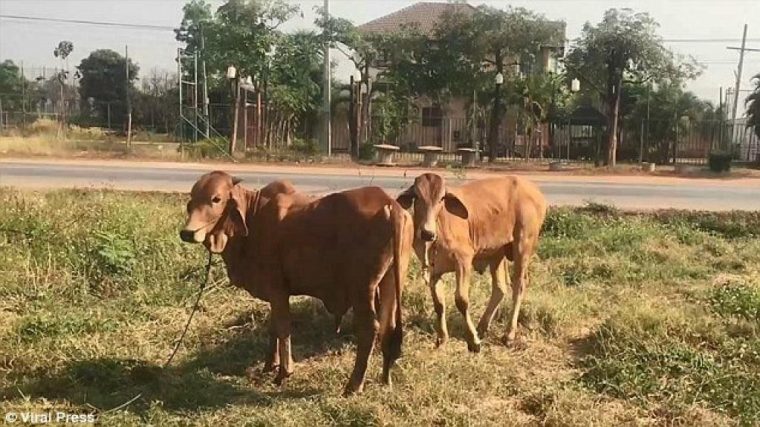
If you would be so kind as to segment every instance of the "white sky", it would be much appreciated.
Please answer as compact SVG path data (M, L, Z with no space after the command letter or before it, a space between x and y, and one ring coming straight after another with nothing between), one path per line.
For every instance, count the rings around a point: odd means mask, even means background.
M760 48L760 0L542 0L486 1L473 0L472 5L487 4L498 7L509 5L525 7L544 14L548 19L567 21L567 36L571 39L579 35L584 21L599 22L605 9L626 7L648 12L661 24L660 34L666 39L733 39L729 41L713 42L667 43L675 52L692 55L708 66L703 76L689 84L689 89L717 103L720 88L734 86L738 52L725 49L727 45L739 46L743 24L749 24L748 47ZM129 44L130 56L140 64L142 76L153 68L176 70L174 59L178 45L171 31L156 31L44 22L34 22L0 19L0 60L11 59L18 63L23 61L28 74L39 73L42 66L53 67L57 64L51 52L60 40L71 40L76 48L69 59L72 67L95 49L108 48L121 52ZM15 15L144 24L176 27L181 20L183 0L0 0L0 15ZM395 11L416 2L407 0L331 0L331 13L359 24ZM313 28L314 7L323 5L323 0L292 1L301 7L305 17L297 17L283 26L285 30ZM746 55L742 89L750 89L750 78L760 72L760 51ZM336 77L346 80L352 68L345 61L340 62ZM341 56L336 51L333 58ZM216 6L222 0L214 0ZM741 104L746 93L742 93Z

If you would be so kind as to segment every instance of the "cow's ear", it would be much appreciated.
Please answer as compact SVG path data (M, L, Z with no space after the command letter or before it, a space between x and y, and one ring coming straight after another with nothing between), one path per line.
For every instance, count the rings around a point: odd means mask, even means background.
M466 207L458 197L454 194L447 191L443 198L445 209L450 213L461 218L466 219L468 218L468 211Z
M412 205L416 196L414 186L412 186L402 192L397 196L396 201L405 209L409 209Z
M233 176L232 179L233 187L241 182L242 182L242 178L238 178L240 177Z
M240 230L242 236L248 236L248 230L246 218L247 216L248 201L249 193L243 188L239 186L234 186L230 195L230 210L231 208L230 216L234 222L236 231Z

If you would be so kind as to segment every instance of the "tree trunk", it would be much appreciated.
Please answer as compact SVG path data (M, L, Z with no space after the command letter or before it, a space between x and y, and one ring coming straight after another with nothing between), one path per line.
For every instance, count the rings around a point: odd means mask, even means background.
M617 139L622 82L622 74L611 73L609 90L607 99L608 105L608 139L606 149L606 154L605 165L613 167L616 165L617 145Z
M366 113L364 125L366 137L366 142L371 142L372 136L372 90L373 86L372 81L368 76L367 81L367 93L364 105Z

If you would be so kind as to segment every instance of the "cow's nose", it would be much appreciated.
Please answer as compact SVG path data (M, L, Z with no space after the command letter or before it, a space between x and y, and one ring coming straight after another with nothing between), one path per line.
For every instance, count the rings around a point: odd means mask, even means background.
M432 242L436 240L436 235L435 233L428 230L421 230L420 235L421 239L427 242Z
M180 237L182 241L190 243L195 243L194 234L195 233L191 230L181 230L179 234Z

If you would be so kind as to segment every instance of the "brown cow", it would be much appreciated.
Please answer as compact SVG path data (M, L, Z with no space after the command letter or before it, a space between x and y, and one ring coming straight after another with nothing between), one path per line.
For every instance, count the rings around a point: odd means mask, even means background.
M513 304L510 323L504 338L505 342L512 341L515 337L520 306L528 279L528 265L537 247L539 234L546 212L546 203L541 191L533 184L516 176L492 178L470 182L456 189L447 189L443 178L436 174L426 173L416 178L414 184L396 198L405 209L414 206L414 219L415 233L414 248L425 269L429 269L429 283L437 317L438 346L448 339L444 299L439 281L444 273L455 272L457 281L455 303L465 318L468 332L468 349L477 353L480 349L480 340L486 333L506 290L506 259L514 262L512 280ZM480 273L489 267L492 278L492 294L476 331L469 313L469 282L473 265Z
M294 372L290 345L291 325L288 299L292 295L307 295L321 299L327 310L338 317L353 307L358 343L358 350L354 370L344 392L348 394L362 391L369 356L378 333L383 355L383 381L390 384L390 368L400 355L402 335L400 299L410 254L413 235L412 220L396 201L378 187L368 187L332 194L316 199L272 189L271 184L260 191L247 190L238 185L239 180L219 171L203 175L193 187L188 205L188 222L180 234L184 241L202 243L212 252L222 254L231 283L247 290L252 296L269 302L271 307L271 328L277 350L267 362L269 368L279 365L276 382L280 383ZM375 296L378 290L380 299L379 318L376 314Z

